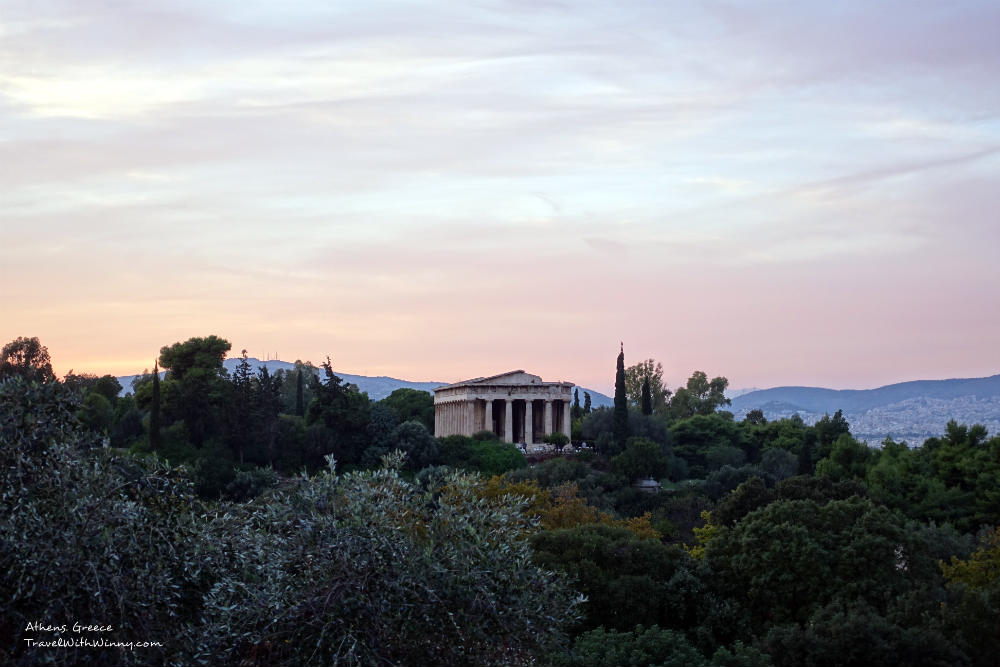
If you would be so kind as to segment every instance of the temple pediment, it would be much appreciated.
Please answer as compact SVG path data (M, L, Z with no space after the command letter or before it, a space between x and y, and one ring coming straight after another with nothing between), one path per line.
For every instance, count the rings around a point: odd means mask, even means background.
M491 376L474 378L439 387L438 389L463 387L464 386L492 386L503 385L503 386L545 384L539 376L528 373L523 370L515 370Z
M543 383L540 376L533 375L528 373L523 370L515 370L487 377L466 381L464 384L497 385L514 385L537 384Z

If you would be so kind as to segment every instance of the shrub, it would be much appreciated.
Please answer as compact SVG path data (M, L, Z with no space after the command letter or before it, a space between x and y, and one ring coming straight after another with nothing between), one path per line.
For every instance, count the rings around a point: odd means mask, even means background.
M415 420L410 420L398 425L389 436L387 448L401 450L406 454L408 466L414 470L418 470L439 461L439 449L436 441L423 423Z
M462 436L450 436L439 439L442 464L472 472L479 472L485 475L497 475L525 467L527 463L523 454L513 445L493 440L481 441Z
M624 632L607 631L602 627L583 634L576 639L571 653L567 656L556 656L552 663L558 667L703 667L710 664L687 639L683 633L653 626L648 628L638 624L633 630Z
M200 658L245 665L396 664L475 665L526 664L532 656L559 646L564 640L562 624L576 619L576 599L561 577L531 563L531 549L522 536L529 523L508 495L490 502L476 493L477 478L451 472L431 503L425 491L399 477L400 456L387 456L390 468L339 475L329 471L312 478L301 478L294 490L274 493L266 505L240 505L238 519L218 524L215 539L240 555L233 572L218 583L206 597L206 631Z
M234 480L227 485L225 489L226 496L234 501L241 502L253 499L261 494L269 488L276 486L278 482L278 477L275 471L269 467L252 467L254 468L236 471Z
M102 665L183 663L188 641L182 628L194 622L211 577L211 548L203 538L198 518L200 508L182 471L170 469L158 461L119 456L90 442L95 436L81 430L74 415L77 408L70 393L59 384L33 385L17 381L0 382L0 488L5 490L0 499L0 570L0 636L9 640L0 645L0 663L15 665L70 665L85 662ZM113 626L113 632L101 634L108 641L158 641L163 646L136 650L30 647L23 639L44 641L80 639L82 635L70 631L28 632L29 621L56 624L79 622Z
M558 447L562 447L569 443L569 439L564 433L555 432L544 436L543 440L545 443L554 445Z
M536 560L542 567L562 569L577 581L577 587L588 598L583 610L586 616L582 629L588 630L600 627L628 630L638 624L677 623L680 610L694 604L699 593L690 600L677 599L678 591L672 589L669 582L679 569L691 566L691 559L678 547L665 545L656 539L642 539L625 527L594 524L542 532L531 537Z
M643 437L633 437L628 440L625 450L620 454L612 459L612 469L621 474L629 481L649 476L659 479L669 472L669 459L662 445Z

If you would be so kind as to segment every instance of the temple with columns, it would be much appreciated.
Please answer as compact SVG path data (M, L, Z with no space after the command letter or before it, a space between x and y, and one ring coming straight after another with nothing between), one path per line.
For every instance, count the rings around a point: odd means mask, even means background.
M435 418L435 436L460 435L470 436L479 431L491 431L499 436L502 441L529 445L542 442L544 437L552 433L563 433L568 439L571 434L571 418L570 413L573 383L561 382L543 382L540 377L521 370L516 370L492 376L477 378L439 387L434 390Z

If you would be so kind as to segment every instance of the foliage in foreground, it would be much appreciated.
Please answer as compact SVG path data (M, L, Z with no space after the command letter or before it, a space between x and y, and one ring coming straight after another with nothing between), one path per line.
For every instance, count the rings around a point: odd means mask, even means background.
M0 524L0 637L0 660L5 664L102 664L384 665L395 664L490 665L523 663L563 645L563 626L576 620L578 601L562 578L533 564L525 532L532 526L516 498L483 499L476 491L477 478L454 472L429 489L407 482L397 474L403 457L396 453L387 469L337 476L332 471L296 479L292 488L274 491L253 503L203 505L182 473L157 461L117 455L105 448L88 448L93 436L79 429L74 395L58 383L27 383L19 378L0 383L0 457L5 521ZM138 650L26 648L22 640L30 622L59 623L66 619L113 625L112 641L158 641L163 646ZM38 639L75 638L65 633L35 632Z
M40 640L73 639L74 634L26 632L29 622L58 625L75 621L113 626L113 641L158 641L166 645L183 630L182 619L191 619L200 607L202 592L208 589L210 564L191 484L178 471L159 464L115 455L103 447L85 452L86 441L77 426L73 393L58 383L30 383L17 379L0 382L0 510L4 517L0 527L0 636L11 639L0 647L0 662L7 664L94 664L109 665L177 661L176 647L145 648L140 651L29 648L25 638Z
M532 564L530 548L523 535L527 525L511 497L489 501L476 494L476 478L451 473L440 487L425 491L399 477L400 455L387 457L386 469L338 476L332 472L298 480L297 488L271 496L266 506L245 506L245 512L217 526L216 537L237 566L207 595L205 614L211 632L203 646L203 657L251 665L314 664L416 664L463 665L528 664L532 655L561 645L563 623L576 619L574 595L558 576Z

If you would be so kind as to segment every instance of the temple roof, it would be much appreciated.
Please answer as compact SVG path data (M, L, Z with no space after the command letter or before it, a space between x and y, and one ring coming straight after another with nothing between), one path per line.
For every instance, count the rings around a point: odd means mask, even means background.
M537 384L535 385L553 385L568 384L561 382L543 382L539 376L528 373L520 369L485 377L478 377L438 387L434 391L443 389L454 388L471 385L517 385L519 386Z

